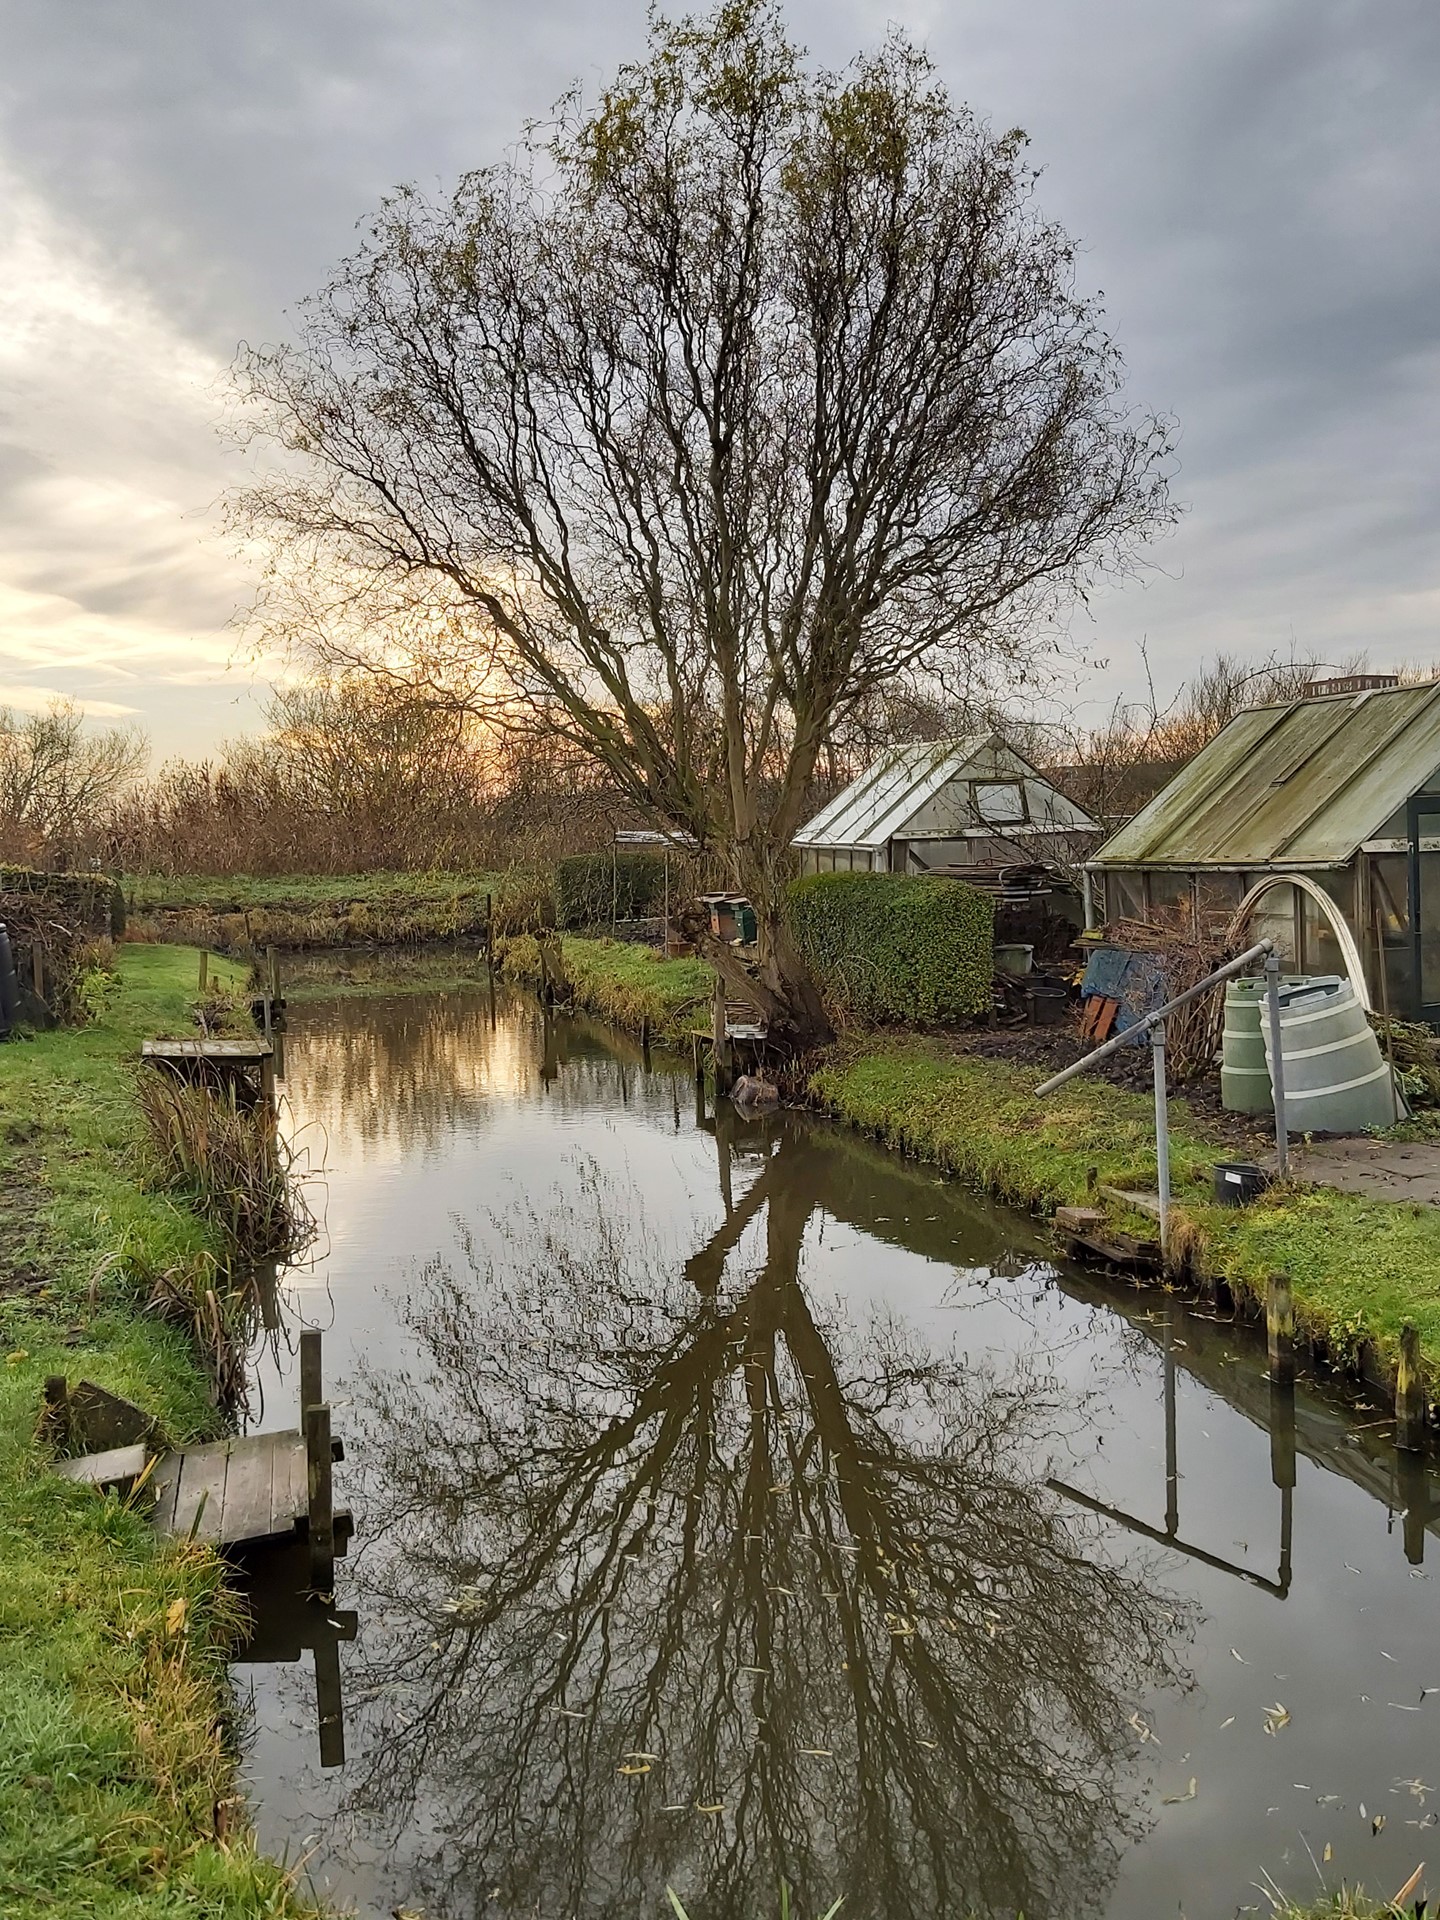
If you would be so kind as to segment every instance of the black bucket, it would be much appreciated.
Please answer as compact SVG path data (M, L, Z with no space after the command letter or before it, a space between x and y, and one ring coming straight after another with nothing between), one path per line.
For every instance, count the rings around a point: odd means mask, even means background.
M1217 1163L1214 1172L1214 1197L1219 1204L1234 1207L1248 1205L1258 1198L1271 1184L1272 1176L1252 1163Z
M1065 988L1046 985L1038 985L1029 990L1028 994L1030 1023L1036 1026L1051 1026L1059 1024L1064 1020L1070 996Z

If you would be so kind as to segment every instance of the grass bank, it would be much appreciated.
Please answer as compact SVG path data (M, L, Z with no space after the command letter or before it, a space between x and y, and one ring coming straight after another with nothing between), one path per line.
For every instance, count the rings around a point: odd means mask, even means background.
M478 937L486 925L487 903L493 904L498 932L553 922L553 888L549 875L519 867L502 872L375 873L345 876L137 876L125 879L129 939L173 941L237 953L266 947L315 948L401 944Z
M165 947L122 948L119 986L98 1024L10 1042L0 1050L0 1860L0 1913L105 1920L158 1920L179 1914L297 1916L311 1912L279 1865L257 1854L235 1793L224 1654L237 1617L212 1553L158 1541L137 1513L56 1479L35 1436L42 1382L52 1372L91 1379L144 1405L176 1442L207 1435L217 1426L206 1375L186 1337L141 1308L156 1278L222 1257L215 1235L178 1200L143 1184L133 1062L143 1036L190 1029L198 955Z
M565 935L550 943L559 953L572 1004L635 1033L646 1027L654 1040L679 1045L696 1024L709 1028L713 975L707 964L697 958L669 959L641 944ZM531 935L505 940L496 952L503 975L517 983L537 989L542 985L541 948Z
M1153 1189L1156 1177L1151 1099L1083 1076L1041 1102L1033 1097L1038 1070L1013 1062L955 1052L932 1040L885 1035L841 1044L820 1063L808 1081L812 1097L827 1109L899 1150L930 1161L1012 1203L1047 1213L1058 1204L1087 1204L1094 1184ZM1259 1302L1269 1273L1283 1269L1293 1277L1298 1322L1337 1355L1354 1356L1369 1341L1383 1366L1394 1362L1404 1320L1419 1328L1432 1394L1440 1380L1440 1211L1321 1189L1277 1188L1245 1210L1218 1208L1211 1197L1214 1163L1230 1156L1177 1098L1172 1104L1172 1177L1178 1242L1200 1274L1225 1278L1239 1298Z

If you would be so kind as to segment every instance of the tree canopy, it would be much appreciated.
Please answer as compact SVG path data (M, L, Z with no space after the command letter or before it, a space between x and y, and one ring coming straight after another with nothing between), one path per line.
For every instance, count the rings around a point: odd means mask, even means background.
M810 803L818 754L850 713L908 676L964 686L1023 675L1046 644L1046 617L1106 568L1125 568L1166 519L1167 423L1126 410L1121 361L1096 304L1075 291L1072 242L1038 212L1022 133L993 131L945 92L924 55L897 32L838 74L808 67L770 0L729 0L704 20L653 20L647 57L622 69L591 108L573 93L507 163L467 175L444 202L403 188L379 209L359 250L307 306L297 344L245 355L240 378L260 430L293 456L248 498L248 525L279 539L290 595L270 604L312 654L418 680L506 721L560 735L595 760L638 809L716 852L761 914L761 1002L794 1015L800 969L779 914L787 848Z

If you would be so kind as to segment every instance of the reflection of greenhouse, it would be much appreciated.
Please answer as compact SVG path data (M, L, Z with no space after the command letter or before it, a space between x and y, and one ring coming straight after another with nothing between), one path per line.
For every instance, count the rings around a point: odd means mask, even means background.
M1223 922L1248 903L1252 932L1276 939L1286 965L1311 973L1360 973L1357 984L1374 1007L1440 1025L1440 684L1360 687L1341 682L1345 689L1242 712L1088 862L1094 920L1141 919L1192 902L1202 914Z

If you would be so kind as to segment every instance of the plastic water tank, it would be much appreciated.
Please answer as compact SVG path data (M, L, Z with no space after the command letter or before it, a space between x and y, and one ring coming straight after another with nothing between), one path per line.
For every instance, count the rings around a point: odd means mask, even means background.
M1262 978L1239 978L1228 982L1225 995L1220 1074L1222 1105L1226 1110L1247 1113L1265 1113L1273 1110L1272 1086L1262 1030L1267 982Z
M1280 1022L1284 1070L1287 1128L1293 1133L1348 1133L1393 1125L1408 1112L1373 1032L1349 982L1333 977L1318 977L1281 993ZM1261 1022L1267 1064L1272 1056L1267 1023Z

